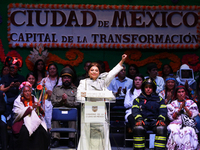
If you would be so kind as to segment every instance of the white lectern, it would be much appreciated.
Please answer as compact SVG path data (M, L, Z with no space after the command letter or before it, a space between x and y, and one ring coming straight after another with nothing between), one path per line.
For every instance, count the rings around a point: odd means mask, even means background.
M111 147L109 137L110 116L110 100L116 99L115 98L111 91L106 90L104 91L90 91L85 90L80 93L82 98L81 103L81 134L78 146L78 150L111 150Z

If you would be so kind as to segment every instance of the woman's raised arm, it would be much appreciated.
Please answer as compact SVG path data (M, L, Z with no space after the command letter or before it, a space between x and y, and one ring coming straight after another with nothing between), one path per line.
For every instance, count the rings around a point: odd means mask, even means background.
M123 53L121 61L118 63L122 66L124 62L127 57L127 56L128 55L124 54Z

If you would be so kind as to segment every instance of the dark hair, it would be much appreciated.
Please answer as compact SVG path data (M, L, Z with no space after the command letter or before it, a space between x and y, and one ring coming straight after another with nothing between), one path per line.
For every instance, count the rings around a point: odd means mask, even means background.
M153 89L153 93L156 94L157 85L154 79L149 77L150 78L147 78L143 81L142 86L142 92L146 94L145 91L145 85L151 85Z
M55 66L57 71L56 72L57 77L57 81L54 87L58 84L59 80L59 74L57 65L54 63L50 63L52 64L49 64L47 69L49 72L49 68L52 66Z
M147 66L147 71L151 71L152 69L157 68L157 64L155 63L149 63Z
M133 81L132 88L130 90L130 94L134 94L133 93L136 87L135 88L135 84L134 81L136 77L141 77L144 82L144 76L142 74L138 73L133 77Z
M39 62L42 62L44 66L44 67L41 73L42 73L42 78L46 77L45 76L46 69L45 71L46 67L45 69L45 63L42 59L38 59L35 63L34 65L34 69L33 72L34 76L36 79L36 84L38 81L38 74L37 70L38 72L37 67Z
M8 68L10 67L8 65L4 65L1 70L1 72L0 76L2 77L4 75L2 74L5 67L9 67Z
M167 97L167 92L168 90L166 82L169 80L166 81L166 79L174 80L175 83L174 88L172 94L174 95L177 84L175 76L172 74L170 74L166 77L165 82L165 100ZM170 79L171 78L173 79Z
M185 98L188 98L188 93L185 87L186 86L180 85L178 86L177 86L174 93L173 100L177 99L177 93L179 89L184 89L185 93Z
M170 68L170 74L173 74L173 69L172 68L169 64L165 64L164 66L163 64L162 71L162 77L163 77L167 76L163 74L164 70L164 67L167 66Z
M29 72L26 77L26 82L28 78L30 75L31 75L35 77L35 80L36 78L33 73L34 72ZM37 84L36 80L35 81L34 85L31 86L34 88L35 88Z
M103 61L99 60L95 63L98 63L101 67L100 73L101 71L101 73L105 72L105 65Z
M99 72L101 72L101 68L100 64L96 62L93 62L89 65L88 70L89 71L91 67L96 66L99 70Z
M84 67L85 67L87 63L93 63L91 61L87 61L84 63Z
M139 74L139 70L137 65L133 64L130 64L128 68L128 72L127 77L128 77L132 79L134 78L130 75L129 71L131 67L134 67L136 71L136 74Z

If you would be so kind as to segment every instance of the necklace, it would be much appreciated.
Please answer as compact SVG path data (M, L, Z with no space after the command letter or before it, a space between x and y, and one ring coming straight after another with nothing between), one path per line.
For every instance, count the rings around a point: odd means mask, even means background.
M178 99L178 108L180 108L180 106L183 101Z
M32 106L32 100L27 101L29 100L24 100L24 103L25 107L30 106Z

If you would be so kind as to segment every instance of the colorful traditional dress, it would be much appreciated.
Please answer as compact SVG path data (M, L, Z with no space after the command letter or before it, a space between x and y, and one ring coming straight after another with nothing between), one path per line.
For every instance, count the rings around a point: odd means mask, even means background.
M171 150L175 149L180 150L194 150L197 148L198 142L198 138L194 128L187 126L186 127L182 125L182 119L180 114L176 119L173 118L173 114L179 110L180 104L178 100L173 100L170 105L169 103L167 106L168 112L168 116L171 121L172 121L167 127L170 132L171 130L171 132L168 139L167 146L168 149ZM185 105L192 113L191 119L198 115L198 110L197 106L195 102L189 99L187 101L186 99ZM184 114L186 114L185 110L184 109Z

